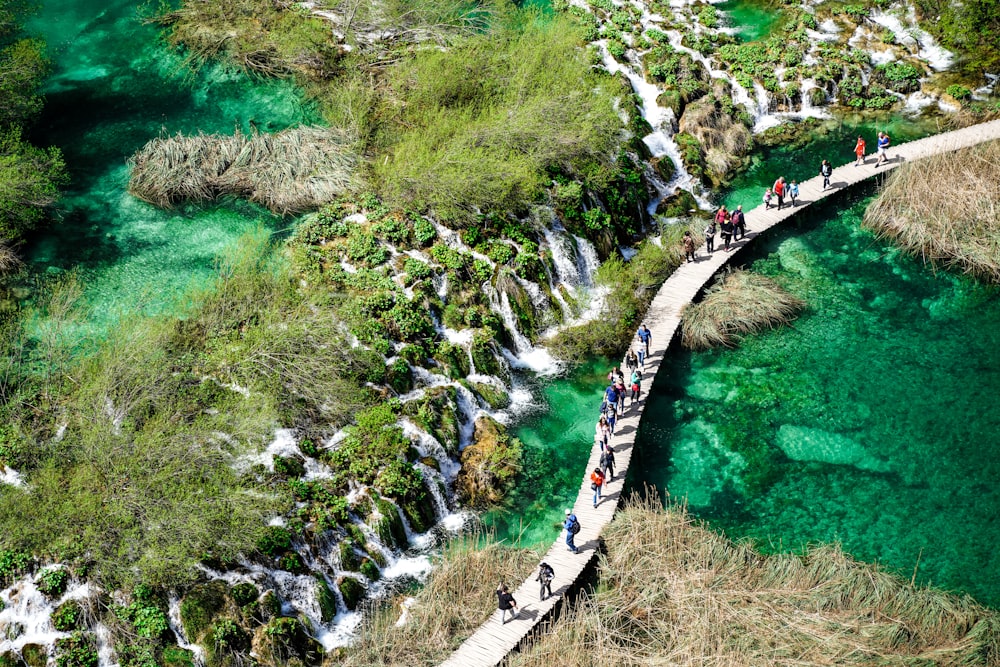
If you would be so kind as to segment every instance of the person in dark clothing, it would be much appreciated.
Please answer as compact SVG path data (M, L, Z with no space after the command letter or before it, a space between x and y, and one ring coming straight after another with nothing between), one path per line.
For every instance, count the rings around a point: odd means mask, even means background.
M745 216L742 210L742 205L739 205L735 211L731 214L731 222L733 226L733 237L735 241L745 237L746 227Z
M721 225L721 236L724 246L724 250L728 252L730 249L730 243L733 235L734 229L732 222L731 217L727 217Z
M639 365L639 361L638 357L633 349L630 349L625 359L626 367L629 369L630 373L636 369L637 369Z
M695 262L695 244L694 239L691 235L690 231L685 231L682 238L682 245L686 260L686 262Z
M511 615L510 621L517 617L518 612L517 603L513 596L509 591L507 586L501 583L496 589L496 593L498 600L498 608L501 612L501 619L504 624L507 622L506 615L509 610Z
M650 346L652 336L650 330L643 323L638 330L638 337L644 348L644 355L640 350L639 361L644 368L644 357L649 355L649 344Z
M716 226L713 220L708 223L704 230L706 249L708 253L714 252L714 241L716 233Z
M612 481L614 477L614 470L615 460L613 447L608 446L602 454L600 460L600 466L605 475L607 481Z
M832 167L828 160L824 159L821 164L820 170L820 174L823 178L823 191L830 185L830 178L832 175L833 168Z
M540 582L540 592L539 599L543 601L552 595L551 584L554 578L554 571L552 567L545 562L542 562L539 567L539 573L536 581Z

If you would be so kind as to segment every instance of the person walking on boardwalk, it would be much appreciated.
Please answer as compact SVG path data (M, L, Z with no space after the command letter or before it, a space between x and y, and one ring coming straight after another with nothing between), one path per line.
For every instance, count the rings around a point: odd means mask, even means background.
M604 473L606 481L612 481L614 477L614 471L615 459L613 446L609 445L602 454L600 460L600 465L603 473Z
M615 427L617 420L617 416L619 411L617 408L614 410L609 410L606 416L609 428L609 434L612 435L614 434ZM624 385L622 385L622 392L618 392L620 397L624 395Z
M649 355L649 348L652 337L650 330L643 323L638 330L638 338L642 344L640 348L639 357L640 366L641 364L644 368L645 357Z
M742 209L742 205L738 205L736 210L731 214L731 220L733 227L734 240L745 238L746 226L745 216Z
M609 384L605 391L605 397L602 409L602 413L606 414L607 411L617 404L619 399L617 390L614 384Z
M590 478L591 480L591 487L594 493L593 498L593 506L595 509L602 497L602 490L604 482L604 475L600 468L595 468L591 474Z
M580 532L581 528L580 524L575 514L571 513L571 509L565 509L566 517L563 527L566 531L565 541L568 549L574 553L579 553L579 549L575 546L575 536Z
M768 210L771 206L772 196L772 192L771 188L767 188L762 198L762 202L763 202L765 206L765 210Z
M823 184L822 189L825 190L830 184L830 179L833 170L832 166L828 160L824 159L821 164L820 169L820 174L823 178Z
M641 373L638 371L634 371L630 379L631 383L631 393L630 406L638 400L641 389Z
M617 395L617 402L616 407L618 412L623 412L624 408L624 400L627 394L626 384L625 386L624 376L615 381L615 387Z
M638 368L639 364L639 360L634 350L631 347L626 356L625 361L626 366L630 372L630 373Z
M784 176L777 178L772 188L772 190L777 201L777 208L779 211L782 209L786 192L786 186Z
M695 261L695 244L694 239L691 235L690 231L686 230L683 235L682 240L683 249L685 254L686 262L690 263Z
M734 229L731 216L727 216L722 223L720 228L721 232L721 238L723 242L723 248L727 253L730 249L730 244L733 234Z
M602 451L607 445L610 432L608 421L605 415L601 415L595 427L595 439Z
M714 242L716 231L716 225L713 218L704 229L706 250L710 254L714 252Z
M542 602L552 595L551 584L554 578L554 570L547 562L542 562L539 567L539 573L536 581L540 582L540 591L539 598Z
M875 167L881 166L884 162L888 162L887 150L890 144L889 136L884 132L879 132L877 140L877 152L878 158Z
M507 623L506 615L510 610L511 620L517 617L518 611L517 602L506 585L499 583L496 592L498 600L498 608L501 612L501 619L503 624Z
M791 200L793 208L796 206L796 200L799 195L799 186L796 180L793 179L788 187L788 193Z
M865 164L865 156L866 144L862 136L858 135L857 142L855 147L856 161L855 166L859 166Z

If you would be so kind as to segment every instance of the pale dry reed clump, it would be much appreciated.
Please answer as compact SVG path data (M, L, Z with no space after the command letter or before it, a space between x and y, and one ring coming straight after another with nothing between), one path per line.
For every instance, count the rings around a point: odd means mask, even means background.
M607 554L601 556L598 592L579 600L532 647L510 659L510 667L687 666L920 665L996 665L1000 657L1000 616L970 599L915 586L874 566L855 562L835 546L816 547L803 555L783 554L766 556L695 524L682 508L664 509L656 498L648 501L632 500L605 531Z
M450 542L439 563L407 612L405 622L397 624L401 611L398 604L388 605L374 612L362 632L358 641L340 655L332 656L334 665L349 667L434 665L442 661L483 623L496 614L497 600L494 592L499 582L504 582L514 589L537 568L541 556L533 550L511 548L487 539L485 547L481 535L473 534ZM517 600L522 606L530 600Z
M888 178L878 198L866 211L863 223L879 236L888 239L931 264L954 268L991 282L1000 282L1000 142L994 142L902 165Z
M357 159L349 136L340 130L312 127L298 127L271 134L257 132L247 135L238 131L233 135L209 135L161 137L150 141L128 160L131 171L129 190L135 197L166 208L185 200L203 201L216 199L225 195L244 197L280 214L288 214L316 208L332 200L354 185Z
M689 349L707 349L721 346L734 347L741 336L787 324L805 307L805 302L788 293L771 280L758 274L737 270L725 274L707 289L703 299L699 303L686 305L682 311L682 344Z
M0 241L0 274L11 273L21 268L24 264L14 249L2 241Z

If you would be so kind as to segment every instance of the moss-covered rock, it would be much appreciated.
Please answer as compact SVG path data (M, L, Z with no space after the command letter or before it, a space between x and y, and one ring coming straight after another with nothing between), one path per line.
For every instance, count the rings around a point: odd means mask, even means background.
M352 611L357 609L358 604L364 599L366 588L355 577L345 576L338 580L337 585L343 599L345 606Z
M456 490L463 501L475 506L482 506L499 502L513 482L520 467L522 452L521 443L515 438L510 438L504 427L495 420L487 416L483 416L476 420L473 442L463 450L461 459L462 467L456 481Z
M82 620L82 609L78 600L68 600L54 610L51 617L52 622L55 629L60 632L70 632L79 628Z
M206 658L206 667L239 667L245 664L251 647L251 637L234 618L220 617L214 621L201 644L205 650Z
M657 214L669 217L685 217L693 212L697 212L699 209L697 202L689 191L680 188L676 188L673 193L663 198L659 203L657 209Z
M473 382L466 385L474 394L480 398L493 410L499 410L510 406L510 398L508 393L503 387L489 383Z
M91 633L75 632L69 636L57 639L55 645L57 667L98 667L98 655L95 638Z
M163 667L194 667L193 652L175 645L171 645L164 648L162 652L162 661Z
M279 616L281 612L281 603L276 593L272 590L268 590L262 594L253 610L253 619L255 623L260 624L266 623L272 618Z
M301 457L295 456L286 457L280 456L274 456L274 469L277 474L292 478L299 478L305 475L304 461Z
M376 581L382 576L378 565L371 559L365 557L360 566L360 572L371 581Z
M353 539L348 538L340 541L338 547L341 569L353 571L357 571L360 565L361 558L355 550L355 543Z
M406 531L396 505L384 498L379 498L376 503L377 514L373 514L369 522L382 543L400 549L405 549L408 545Z
M252 641L253 653L261 665L268 667L282 667L294 665L319 665L323 656L322 646L308 634L299 619L286 617L272 619L268 625L260 628L256 631Z
M433 358L441 367L446 375L452 379L457 379L462 378L468 375L470 371L470 365L468 352L462 346L446 341L442 341L438 346Z
M337 602L336 597L323 576L316 576L316 586L317 598L321 612L321 618L324 623L328 623L333 620L337 612Z
M46 667L48 660L48 651L45 646L38 644L25 644L21 650L21 658L28 667Z
M226 607L226 583L216 580L193 587L182 599L180 609L181 621L186 635L189 641L198 643L210 628L215 617Z
M436 438L444 447L449 454L456 455L458 451L460 435L459 414L457 398L457 389L451 385L429 388L420 399L407 402L403 407L403 413L411 418L416 425Z
M0 667L22 667L22 662L19 656L12 651L7 651L0 655Z
M495 376L506 382L510 379L507 366L503 361L501 349L492 333L486 329L479 329L474 333L471 346L470 354L477 373Z
M406 393L412 390L414 384L412 372L408 363L402 359L397 359L392 363L387 365L386 370L385 382L390 387L398 394Z
M670 157L662 157L652 158L650 161L656 172L665 183L670 182L676 172L676 168Z
M401 500L399 506L409 522L413 530L418 533L422 533L428 530L433 526L437 519L432 501L427 490L423 489L420 493L413 497L407 498Z

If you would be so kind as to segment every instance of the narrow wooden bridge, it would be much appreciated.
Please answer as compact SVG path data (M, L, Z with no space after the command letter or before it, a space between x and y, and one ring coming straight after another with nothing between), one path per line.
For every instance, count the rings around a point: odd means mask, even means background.
M452 654L442 667L486 667L501 664L548 615L597 554L601 532L612 519L619 504L645 402L626 408L624 418L619 420L611 442L615 450L617 463L614 480L606 484L603 500L595 509L588 475L598 465L600 452L594 447L584 469L579 491L572 510L581 522L581 532L575 537L580 554L571 553L564 544L564 530L542 559L553 566L556 574L552 587L553 595L545 601L538 601L539 586L533 574L512 592L522 607L517 618L502 625L498 611ZM691 302L715 274L757 236L827 196L907 162L1000 138L1000 119L899 145L889 150L890 163L876 169L874 156L869 156L865 165L855 166L853 162L833 170L830 189L822 190L822 179L818 176L801 183L797 206L766 210L761 205L746 213L748 232L745 239L733 244L730 253L719 250L710 255L699 249L696 262L683 264L665 281L651 304L645 323L652 332L650 351L643 370L643 394L648 392L680 324L682 307Z

